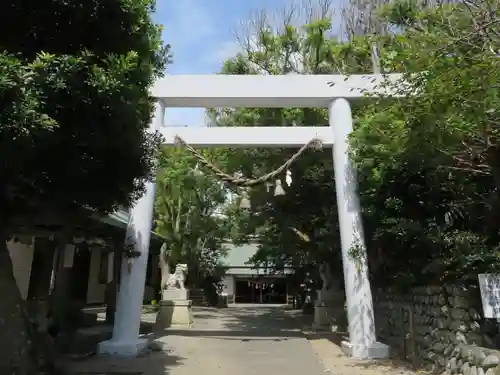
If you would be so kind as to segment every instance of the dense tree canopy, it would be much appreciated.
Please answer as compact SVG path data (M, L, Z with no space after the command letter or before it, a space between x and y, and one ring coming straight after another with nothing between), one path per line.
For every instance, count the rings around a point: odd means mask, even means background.
M366 216L367 235L372 253L372 271L394 280L408 277L410 283L423 279L434 281L445 278L475 279L478 272L491 270L497 267L498 229L496 215L498 199L495 169L498 161L496 135L498 62L495 52L499 48L494 12L487 2L479 3L472 7L460 4L431 8L419 8L416 2L400 1L384 8L381 13L386 21L398 29L399 33L386 39L382 55L386 70L403 72L407 85L395 88L404 94L419 92L417 96L383 106L366 108L359 116L357 129L353 140L360 169L361 189Z
M308 151L290 167L293 183L288 188L282 183L287 195L273 197L274 186L262 185L251 190L252 214L240 216L238 240L243 241L249 239L245 235L257 234L261 247L254 258L254 262L274 265L278 271L286 265L302 271L317 269L317 262L327 261L340 272L339 241L337 231L336 208L331 150ZM264 25L254 30L260 38L243 53L225 63L222 72L226 74L252 74L319 73L334 72L331 50L342 47L337 42L327 37L331 25L329 20L316 20L302 29L287 25L277 30ZM324 125L328 123L326 110L322 109L244 109L233 111L219 111L213 114L213 121L219 125L258 126L292 125ZM252 150L231 150L228 157L232 171L238 171L247 176L259 176L271 171L291 157L295 150L279 149L256 149ZM296 233L305 233L311 239L304 242ZM284 180L284 173L277 178Z
M31 348L38 355L49 347L35 332L26 315L12 271L12 265L5 241L8 236L16 233L20 225L27 227L36 220L52 228L56 236L70 234L76 222L91 211L106 212L131 203L141 192L145 179L151 175L158 136L147 132L153 110L153 100L149 95L149 86L165 69L169 49L161 43L161 29L151 21L155 2L151 0L77 1L41 0L37 1L11 1L3 4L0 16L0 223L2 234L0 241L0 288L3 297L0 303L2 353L0 372L19 375L38 373Z
M0 45L1 49L0 96L2 105L0 139L2 165L0 169L2 216L18 215L28 203L38 205L42 202L46 205L67 210L71 206L86 206L99 210L109 210L128 203L140 193L143 179L150 174L155 138L146 132L152 113L152 100L148 95L148 87L165 68L167 50L162 46L159 27L151 21L154 1L70 2L55 1L15 2L5 6L0 15Z
M466 282L498 266L498 163L497 132L499 32L494 3L428 2L403 0L390 2L370 12L372 27L362 31L350 30L347 41L333 35L329 16L311 21L300 27L287 20L277 27L267 22L255 23L250 43L244 44L243 52L226 62L222 74L281 74L285 73L334 74L372 73L374 66L373 47L377 46L379 62L382 72L403 72L405 83L391 88L406 96L402 100L372 99L372 105L354 106L355 129L352 139L352 155L359 171L360 191L371 276L376 285L408 285L459 279ZM253 213L240 216L238 239L246 239L242 234L257 233L262 244L254 262L271 262L278 268L286 263L298 269L313 266L326 258L340 274L339 238L331 155L327 150L304 155L291 168L294 181L284 197L273 197L264 186L252 191ZM326 125L327 119L325 110L303 109L240 109L213 111L213 122L222 125ZM229 150L233 171L239 170L245 175L261 175L274 169L291 155L292 150ZM297 231L309 235L309 242L297 235Z

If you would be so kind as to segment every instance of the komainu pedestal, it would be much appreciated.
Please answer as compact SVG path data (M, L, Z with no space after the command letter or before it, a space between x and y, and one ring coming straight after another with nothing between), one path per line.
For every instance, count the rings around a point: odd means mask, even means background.
M189 298L189 294L184 285L185 276L187 272L187 266L182 264L177 266L174 273L169 278L166 287L166 289L162 290L162 299L159 303L159 309L156 320L155 328L160 330L171 327L191 327L193 322L192 309L192 302Z
M313 329L332 332L342 332L346 331L346 326L347 324L344 307L344 295L341 290L337 293L330 291L326 297L321 289L318 293L318 297L315 304Z
M346 330L347 321L344 306L344 292L339 288L335 288L335 284L331 275L329 266L325 263L320 266L320 274L323 285L321 290L317 291L317 298L315 304L313 329L334 332L340 332Z
M159 309L156 321L156 329L163 329L171 327L191 327L193 322L192 311L192 302L188 297L188 290L165 290L162 294L162 299L159 303Z

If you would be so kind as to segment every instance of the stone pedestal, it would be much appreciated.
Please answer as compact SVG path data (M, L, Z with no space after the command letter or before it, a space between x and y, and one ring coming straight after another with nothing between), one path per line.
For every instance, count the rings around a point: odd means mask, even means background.
M161 294L162 298L162 301L177 300L189 300L189 291L186 289L164 289Z
M159 309L155 325L155 329L165 329L171 327L191 327L193 322L192 309L192 301L188 299L188 291L179 289L177 290L166 290L162 291L162 299L159 303Z
M331 315L330 311L331 307L325 305L321 302L315 304L314 314L313 329L317 330L321 330L330 331L331 329L331 321L330 317Z
M346 329L346 320L343 299L343 294L340 290L339 292L319 290L318 293L314 311L314 316L313 329L318 330L332 332L344 332Z

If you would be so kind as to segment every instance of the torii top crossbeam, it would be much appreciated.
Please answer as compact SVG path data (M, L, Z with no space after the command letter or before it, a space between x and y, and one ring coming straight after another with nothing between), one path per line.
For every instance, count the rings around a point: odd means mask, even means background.
M327 107L334 98L359 99L367 95L388 94L380 85L385 80L395 82L401 78L401 74L345 75L307 75L289 74L287 75L169 75L157 81L152 89L152 96L162 100L166 107L234 108L243 107L266 108L312 108Z
M291 74L289 75L169 75L157 81L152 89L152 93L166 109L174 107L232 108L244 107L263 108L314 108L327 107L336 98L355 100L363 98L368 95L375 96L390 94L381 84L388 79L392 84L401 78L400 74L380 75L301 75ZM196 127L166 127L159 129L168 145L175 143L175 137L179 136L192 146L203 147L225 146L230 147L301 147L306 139L319 138L326 147L333 145L333 133L329 127L295 127L267 126L265 127L236 127L218 128Z

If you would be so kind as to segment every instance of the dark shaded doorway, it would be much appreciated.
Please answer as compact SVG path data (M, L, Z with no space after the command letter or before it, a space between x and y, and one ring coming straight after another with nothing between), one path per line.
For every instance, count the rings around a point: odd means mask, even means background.
M235 283L235 302L238 303L253 303L254 294L250 286L249 280L243 279L245 280L239 280L237 279Z
M27 299L30 300L39 300L47 298L50 288L54 262L54 257L56 244L51 240L47 238L36 238L35 240L33 257L30 276Z

